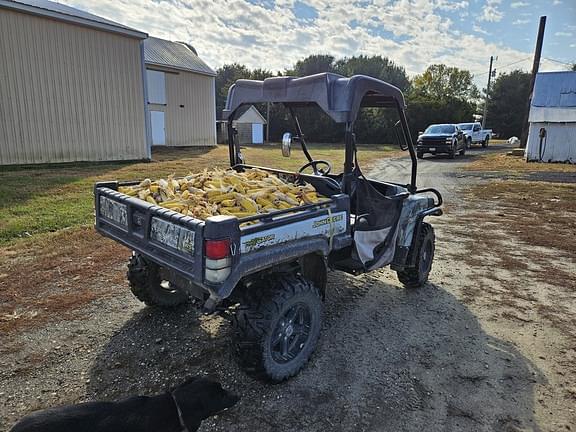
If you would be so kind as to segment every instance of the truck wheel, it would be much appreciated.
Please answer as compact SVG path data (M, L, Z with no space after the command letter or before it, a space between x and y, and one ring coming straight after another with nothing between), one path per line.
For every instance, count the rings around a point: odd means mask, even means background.
M434 256L435 246L435 236L433 228L430 224L423 222L420 231L419 236L413 247L412 253L416 254L415 266L397 272L398 279L405 287L410 288L420 287L426 283L430 272Z
M273 279L270 288L253 287L244 294L239 307L232 320L235 354L240 365L250 374L259 378L277 382L284 380L297 374L308 361L316 346L321 327L323 307L319 292L311 282L299 276L284 276Z
M147 260L139 254L135 254L131 258L128 264L128 268L127 277L130 283L130 288L133 294L141 301L149 306L154 306L166 308L172 308L184 303L188 300L188 294L170 283L169 281L162 280L159 266Z
M453 142L448 154L450 159L454 159L456 155L456 146Z
M489 135L488 137L487 135L482 143L482 147L484 148L488 147L489 141Z
M463 148L459 151L459 155L464 156L466 152L466 144L465 142Z
M471 148L472 144L472 138L470 137L468 137L466 142L466 146L468 149Z
M419 159L423 159L424 157L424 153L422 152L417 152L417 158Z

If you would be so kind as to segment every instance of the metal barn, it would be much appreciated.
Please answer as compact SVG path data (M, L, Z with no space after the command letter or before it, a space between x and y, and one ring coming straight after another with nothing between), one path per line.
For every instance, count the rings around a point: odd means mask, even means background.
M576 163L576 72L552 72L538 73L536 77L529 118L529 134L526 149L526 160L531 161L554 162L565 162Z
M145 159L150 157L148 144L144 101L145 87L142 42L147 34L65 5L44 0L0 1L0 78L0 165L66 162Z
M148 104L151 121L152 145L181 146L212 146L216 144L215 91L215 73L197 54L196 50L188 44L151 37L144 41L144 50L146 67Z

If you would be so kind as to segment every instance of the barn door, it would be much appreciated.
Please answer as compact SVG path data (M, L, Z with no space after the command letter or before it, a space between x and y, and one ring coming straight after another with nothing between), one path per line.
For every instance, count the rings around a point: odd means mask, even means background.
M150 111L151 118L152 138L152 145L166 145L165 132L165 113L161 111Z

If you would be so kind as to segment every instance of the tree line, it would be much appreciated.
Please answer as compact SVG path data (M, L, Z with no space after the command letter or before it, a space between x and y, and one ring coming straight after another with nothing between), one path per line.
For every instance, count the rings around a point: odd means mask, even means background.
M456 123L473 121L473 115L484 111L484 95L473 82L474 76L469 71L440 64L430 65L423 73L412 78L408 77L405 68L386 57L362 55L338 59L331 55L311 55L296 62L292 68L274 73L266 69L250 69L238 63L224 65L217 70L216 85L216 106L219 114L223 110L230 86L238 79L250 79L261 80L274 76L305 76L323 72L332 72L347 76L363 74L383 80L399 88L405 95L407 106L407 117L414 137L432 123ZM487 126L504 138L521 133L523 117L527 104L530 77L528 73L517 70L506 74L500 74L492 84L488 102ZM363 109L357 118L355 130L358 143L388 143L394 140L393 126L398 118L380 109ZM335 124L318 109L302 108L299 112L302 129L310 141L323 142L335 142L341 140L343 135L343 126ZM279 104L270 104L270 140L279 141L282 133L293 129L284 107ZM265 116L267 107L256 105Z

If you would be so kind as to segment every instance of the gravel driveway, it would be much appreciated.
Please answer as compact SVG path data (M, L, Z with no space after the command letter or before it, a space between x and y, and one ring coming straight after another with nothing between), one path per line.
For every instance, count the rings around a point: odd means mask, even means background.
M491 250L475 250L458 219L472 205L463 198L462 190L469 184L483 179L459 175L458 170L470 158L451 160L439 157L426 159L420 165L419 187L438 186L447 198L447 215L432 220L437 234L437 252L429 284L421 289L405 290L388 268L356 278L339 272L330 273L324 325L319 345L309 365L296 378L279 385L267 385L249 378L234 364L229 351L229 326L223 318L201 316L189 305L168 313L145 308L132 298L125 286L119 286L119 296L95 302L77 319L55 323L5 340L0 363L0 431L6 431L15 420L29 411L59 404L160 392L194 374L212 375L243 397L235 408L203 423L201 431L511 431L568 430L576 424L576 372L573 366L560 367L558 357L576 365L576 350L567 336L546 320L518 321L499 313L510 305L493 301L493 290L507 291L510 281L525 277L511 269L498 280L481 279L499 268L486 268L483 257L490 258ZM409 172L406 158L380 162L371 172L374 178L398 180ZM573 269L576 264L570 257L557 257L558 265ZM468 288L490 286L471 300L466 294ZM525 283L541 290L553 289L526 277ZM515 252L531 246L520 243L509 245ZM477 262L468 258L475 252ZM118 272L125 270L119 261Z

